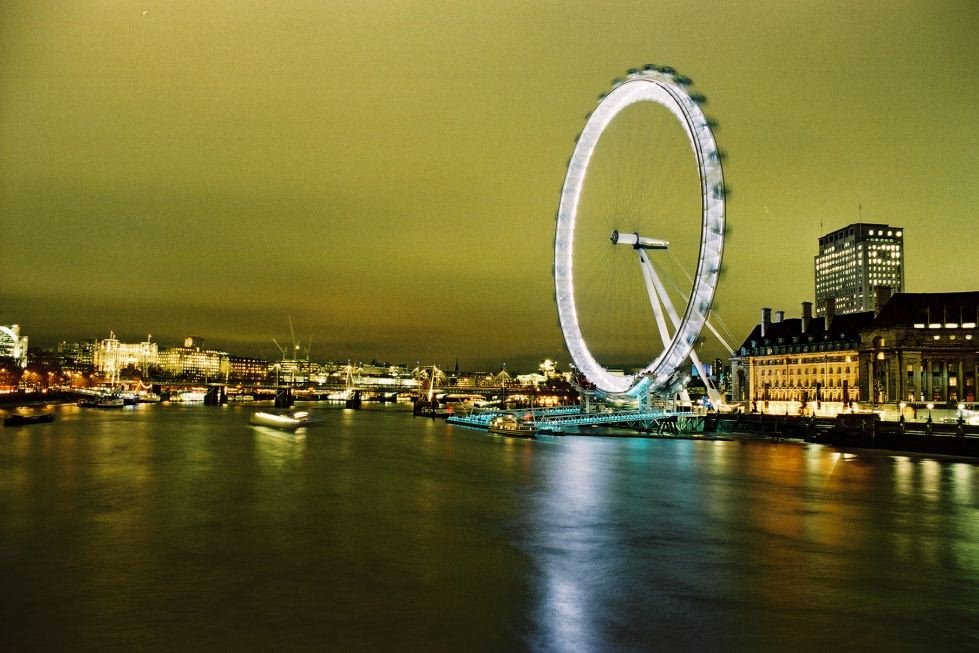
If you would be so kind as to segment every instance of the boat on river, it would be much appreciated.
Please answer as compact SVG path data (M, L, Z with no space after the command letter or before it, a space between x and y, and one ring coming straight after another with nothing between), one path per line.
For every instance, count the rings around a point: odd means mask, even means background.
M313 421L307 411L298 411L291 413L274 413L263 411L259 411L252 414L250 418L250 423L254 425L271 427L275 428L291 430L308 425Z
M13 413L5 416L3 422L4 426L13 426L52 422L56 419L53 411L47 411L45 412L23 413Z
M123 408L126 404L126 400L121 395L105 395L98 398L94 405L97 408L109 409L112 408Z
M504 414L493 418L490 423L488 428L489 432L509 437L522 438L536 438L537 427L531 422L518 420L517 417L511 414Z
M127 404L122 396L115 394L101 394L88 396L78 400L77 405L81 407L110 408L121 408Z

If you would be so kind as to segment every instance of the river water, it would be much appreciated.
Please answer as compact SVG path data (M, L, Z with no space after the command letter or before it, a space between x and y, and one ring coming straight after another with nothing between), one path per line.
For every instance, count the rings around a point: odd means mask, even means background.
M843 454L828 447L747 440L713 442L622 437L542 437L535 441L512 440L412 415L403 407L311 408L323 422L292 434L248 425L251 408L160 404L109 411L62 406L54 423L0 429L0 650L323 650L340 651L963 650L979 648L979 469L974 462L863 452Z

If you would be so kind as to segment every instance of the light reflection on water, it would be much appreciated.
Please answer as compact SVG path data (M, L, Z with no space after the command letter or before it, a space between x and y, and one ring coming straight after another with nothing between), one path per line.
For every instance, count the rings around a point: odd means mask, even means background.
M160 405L106 413L63 406L55 423L0 430L0 565L6 571L0 599L0 649L232 649L638 651L661 649L759 650L975 648L979 595L979 473L972 462L752 441L719 442L587 437L507 439L408 415L393 406L359 411L313 408L325 421L292 434L248 425L248 408Z

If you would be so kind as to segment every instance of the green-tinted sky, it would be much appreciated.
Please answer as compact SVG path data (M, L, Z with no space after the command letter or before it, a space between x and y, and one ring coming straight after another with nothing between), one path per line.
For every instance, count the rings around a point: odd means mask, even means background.
M459 363L468 368L557 357L566 363L552 298L551 251L558 194L575 134L612 78L647 62L670 64L694 79L721 126L717 139L730 156L724 172L734 191L718 312L740 338L766 305L797 315L800 301L813 299L812 262L818 235L862 218L906 227L908 291L975 290L979 188L979 2L969 1L580 2L166 1L12 2L0 3L0 140L0 323L19 323L35 345L116 332L131 341L150 333L165 346L193 333L234 353L274 355L271 339L287 340L290 315L302 340L313 338L313 357Z

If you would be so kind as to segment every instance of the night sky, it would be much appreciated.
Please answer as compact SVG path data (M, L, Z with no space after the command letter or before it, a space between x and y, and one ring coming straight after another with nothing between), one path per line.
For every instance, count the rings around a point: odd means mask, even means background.
M764 305L798 316L800 302L813 299L813 260L819 234L862 220L905 227L907 289L914 292L975 290L979 188L979 3L927 1L733 2L459 2L293 1L12 2L0 3L0 262L0 324L18 323L34 346L116 333L127 342L152 337L164 347L192 334L235 354L277 356L272 340L288 341L290 316L298 339L312 339L312 358L455 364L467 369L527 366L547 356L567 364L554 306L551 270L555 210L574 136L612 79L646 63L669 64L692 78L720 125L716 138L729 155L724 172L733 192L728 211L730 230L716 308L735 335L745 336Z

